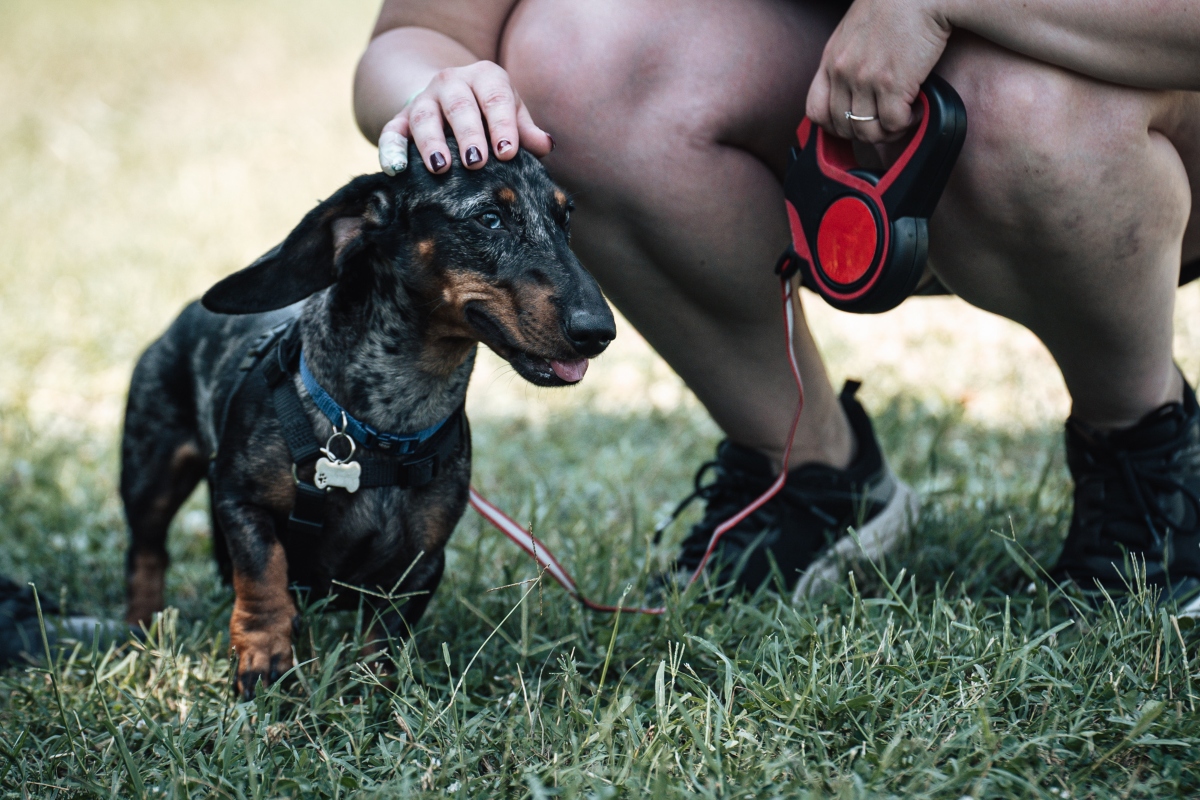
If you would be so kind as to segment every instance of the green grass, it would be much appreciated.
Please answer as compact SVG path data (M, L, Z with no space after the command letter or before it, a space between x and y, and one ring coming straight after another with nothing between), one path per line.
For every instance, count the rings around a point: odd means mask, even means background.
M844 588L796 608L767 593L725 606L683 598L662 618L584 612L500 536L469 515L452 540L449 573L413 640L394 656L366 665L356 657L363 622L354 615L306 611L294 679L245 704L232 698L225 632L230 598L217 584L203 527L183 520L172 534L171 609L146 644L100 653L63 651L48 670L36 665L0 673L0 788L11 797L668 797L885 796L910 797L1188 797L1200 792L1199 640L1191 630L1145 599L1076 614L1027 574L1053 558L1066 521L1069 493L1055 432L1002 434L898 400L877 415L882 437L901 474L926 490L925 516L911 544L885 564L859 567ZM477 485L550 543L592 596L612 600L671 548L651 553L647 534L656 516L687 489L691 471L715 441L711 426L694 412L610 416L585 409L540 423L494 420L477 423ZM1 565L76 609L119 608L122 527L114 493L112 441L41 438L7 414L1 447L26 454L25 464L0 489L0 537L15 544Z

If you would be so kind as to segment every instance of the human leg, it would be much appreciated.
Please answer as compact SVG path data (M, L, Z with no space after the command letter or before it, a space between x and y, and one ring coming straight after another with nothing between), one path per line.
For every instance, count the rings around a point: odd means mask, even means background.
M1006 51L973 36L954 39L939 69L965 98L969 116L968 139L931 229L931 259L942 281L968 302L1026 325L1043 340L1059 365L1073 400L1073 416L1101 429L1126 427L1163 403L1181 398L1181 383L1172 361L1172 313L1180 263L1200 256L1200 227L1191 211L1200 176L1200 94L1135 90L1095 81Z
M931 232L933 265L944 282L970 302L1025 324L1043 340L1061 368L1074 405L1067 427L1067 458L1076 486L1073 520L1053 577L1118 592L1133 581L1132 564L1168 597L1194 606L1200 577L1200 410L1172 360L1172 309L1181 265L1200 257L1200 225L1193 210L1200 181L1200 94L1135 90L1101 83L1010 53L972 37L958 37L939 68L964 96L970 118L968 140Z
M595 3L531 0L518 7L505 39L501 60L536 117L556 136L559 149L545 160L553 175L573 191L577 206L574 245L616 305L683 378L733 441L779 459L796 396L781 340L777 292L769 271L789 240L779 181L790 135L803 113L803 97L835 15L826 10L769 0L730 5L717 0ZM851 434L808 329L800 322L795 340L806 387L806 408L794 445L791 467L807 461L846 466L852 454Z
M528 0L516 10L502 49L502 61L537 119L556 135L560 148L545 160L555 177L573 191L577 208L574 245L616 305L681 375L729 437L711 464L713 480L702 489L707 512L685 540L675 567L686 580L701 561L716 526L771 486L781 455L796 397L781 335L777 285L769 270L789 241L780 181L809 82L839 7L758 0L733 5L715 0L663 0L598 4ZM794 340L805 384L805 411L795 438L786 490L722 538L715 581L754 587L769 577L773 560L788 587L798 579L810 589L840 570L820 554L843 555L825 547L853 524L878 553L892 546L911 522L915 496L886 469L867 418L850 391L839 396L830 385L812 337L801 321Z

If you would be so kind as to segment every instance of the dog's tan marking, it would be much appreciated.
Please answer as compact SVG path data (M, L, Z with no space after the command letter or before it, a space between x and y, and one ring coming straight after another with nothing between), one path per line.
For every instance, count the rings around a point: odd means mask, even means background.
M167 465L165 479L158 493L148 505L138 519L129 521L138 532L151 532L148 539L160 541L179 506L203 473L205 461L197 445L189 441L177 446ZM135 537L135 550L126 580L127 595L126 620L131 624L149 624L154 613L164 608L164 582L168 559L164 553L138 549L138 537Z
M515 288L515 302L520 311L523 340L528 349L541 354L561 354L566 345L561 330L559 313L554 301L554 291L539 284L529 283L520 285Z
M264 466L265 470L269 469L272 474L263 476L264 480L261 491L257 493L255 499L264 506L276 513L286 514L290 512L295 500L295 480L289 468L280 469L277 464L273 464L268 467ZM302 480L312 483L314 469L312 464L306 464L298 469L298 477Z
M230 621L230 646L238 655L237 688L240 694L247 689L246 683L261 674L264 683L269 681L272 670L280 675L292 666L292 632L296 609L287 589L288 581L286 556L281 544L277 541L271 545L266 565L258 576L234 569L233 584L236 597Z
M516 324L517 317L510 295L486 281L483 277L470 272L450 271L443 276L440 294L440 301L431 316L425 336L427 345L420 363L423 370L436 375L449 375L469 357L477 340L477 333L465 322L464 307L471 302L480 302L497 322L508 330L515 341L519 341L520 334Z
M568 203L568 198L566 194L559 189L555 189L553 195L555 200L560 207L565 207Z
M175 475L191 467L194 467L197 461L202 461L203 457L199 447L193 442L189 441L180 445L173 454L169 467L170 471Z
M252 434L238 467L252 483L251 501L256 505L263 507L278 515L286 515L290 513L295 498L295 480L293 476L291 458L284 442L261 429ZM298 478L311 483L313 474L312 463L298 467Z
M511 344L524 351L539 354L561 354L564 346L552 290L535 284L528 284L512 289L497 287L476 273L452 271L446 274L442 284L441 303L431 316L427 337L428 346L421 363L423 369L434 374L449 374L467 358L477 338L477 332L466 323L464 308L470 301L482 304L491 318L504 329ZM502 342L486 343L502 348Z
M481 303L495 320L505 327L516 330L516 312L512 298L509 293L492 284L478 274L464 271L451 271L444 274L440 294L440 304L433 315L435 324L448 326L452 329L441 333L456 336L473 335L464 318L464 310L467 304L474 302Z
M195 443L188 441L176 448L167 467L167 482L163 487L163 491L158 494L150 505L145 516L139 520L139 525L150 528L161 527L165 529L178 509L178 505L186 498L179 497L181 486L193 486L199 475L203 474L204 462L203 456Z
M517 196L515 192L512 188L506 186L498 190L497 197L503 202L510 204L515 204L517 200Z
M426 262L430 262L435 252L435 244L433 239L426 239L417 243L417 251L420 258Z
M168 565L168 558L163 554L141 552L133 556L132 568L127 578L127 606L125 620L129 625L150 624L154 613L162 610L164 606L165 571Z

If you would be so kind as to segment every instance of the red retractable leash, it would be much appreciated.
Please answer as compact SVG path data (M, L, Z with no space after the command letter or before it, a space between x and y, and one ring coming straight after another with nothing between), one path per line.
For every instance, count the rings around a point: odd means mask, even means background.
M928 249L928 223L966 136L966 114L961 99L947 82L933 75L921 90L922 119L912 140L894 166L881 174L858 168L849 141L827 135L805 118L797 130L799 147L794 149L784 185L793 244L776 265L781 291L789 365L798 390L798 401L784 446L783 467L773 484L749 505L717 527L700 562L687 583L689 588L701 575L722 537L776 495L786 483L792 443L804 404L803 385L794 349L795 316L791 277L800 270L805 284L837 308L860 313L877 313L894 307L913 292L925 266ZM665 613L665 607L621 607L597 603L583 595L569 573L537 538L471 487L470 504L477 512L533 558L567 593L591 610L610 613L624 611L654 615Z
M857 313L878 313L892 309L913 293L924 271L928 253L928 224L965 140L967 125L966 108L956 91L941 77L931 75L918 94L922 116L912 139L892 166L883 172L859 168L850 141L831 136L805 118L797 129L798 148L793 148L783 186L793 241L792 246L802 272L804 285L841 310Z

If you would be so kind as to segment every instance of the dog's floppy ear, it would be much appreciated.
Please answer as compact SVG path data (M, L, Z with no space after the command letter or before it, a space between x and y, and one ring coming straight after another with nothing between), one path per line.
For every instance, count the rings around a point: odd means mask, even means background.
M333 284L365 249L370 232L388 225L399 212L395 189L403 174L393 177L379 173L358 177L309 212L284 241L245 268L223 279L207 291L200 301L207 310L227 314L245 314L266 312L291 305Z

